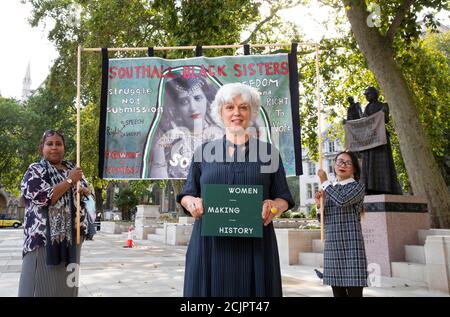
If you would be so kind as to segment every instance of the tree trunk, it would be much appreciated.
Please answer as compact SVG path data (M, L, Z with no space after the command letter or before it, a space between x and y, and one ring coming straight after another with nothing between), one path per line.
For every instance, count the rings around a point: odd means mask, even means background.
M401 152L414 194L427 196L429 208L433 227L450 228L450 195L436 161L431 151L423 128L420 122L412 92L407 83L400 68L394 58L394 52L392 44L386 42L386 38L379 33L378 29L369 27L366 22L368 14L364 0L357 1L343 0L344 5L351 8L345 11L359 47L378 82L390 107L395 130L398 136Z
M166 196L166 187L162 187L160 193L160 213L165 213L167 211L166 208L165 204Z
M114 184L111 182L109 182L106 189L106 195L105 210L112 210L113 208L113 204L114 188Z
M96 205L96 209L97 213L99 212L103 213L103 203L102 192L102 188L94 188L95 199Z
M184 183L182 180L171 180L171 184L174 192L174 199L176 199L176 196L180 193L181 193ZM184 213L182 209L179 204L175 202L176 210L178 215L184 215Z

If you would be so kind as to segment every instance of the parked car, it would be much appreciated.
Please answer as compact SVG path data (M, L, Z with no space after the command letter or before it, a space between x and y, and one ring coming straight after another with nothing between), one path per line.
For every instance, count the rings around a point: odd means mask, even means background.
M0 214L0 227L12 227L17 228L21 226L22 224L22 222L20 220L16 219L13 218L8 215L4 214Z

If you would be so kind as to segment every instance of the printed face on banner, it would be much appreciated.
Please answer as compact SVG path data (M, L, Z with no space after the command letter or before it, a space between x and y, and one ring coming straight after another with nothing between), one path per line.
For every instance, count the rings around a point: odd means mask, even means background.
M201 124L206 116L207 108L207 101L206 97L201 90L195 93L181 92L178 96L178 103L180 111L181 116L186 119L186 126L192 131L196 123Z
M109 64L108 90L105 137L103 177L107 179L186 179L195 149L206 142L222 138L225 133L223 123L216 109L212 109L212 103L219 88L224 84L238 82L257 88L261 96L261 108L257 121L251 123L250 128L257 132L253 134L264 142L271 143L279 149L287 175L295 175L295 163L294 142L289 84L289 74L287 54L276 55L219 57L215 58L198 57L189 59L169 60L158 58L144 58L110 59Z

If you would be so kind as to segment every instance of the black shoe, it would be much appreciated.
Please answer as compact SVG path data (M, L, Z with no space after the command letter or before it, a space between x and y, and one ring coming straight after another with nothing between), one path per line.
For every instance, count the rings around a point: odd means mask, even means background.
M315 272L317 276L321 279L323 279L323 273L316 269L314 269Z

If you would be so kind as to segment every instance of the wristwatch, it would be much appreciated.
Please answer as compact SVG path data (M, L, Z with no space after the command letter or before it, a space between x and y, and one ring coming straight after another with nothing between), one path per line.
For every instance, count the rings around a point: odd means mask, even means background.
M66 180L71 186L73 184L73 180L71 178L67 178Z

